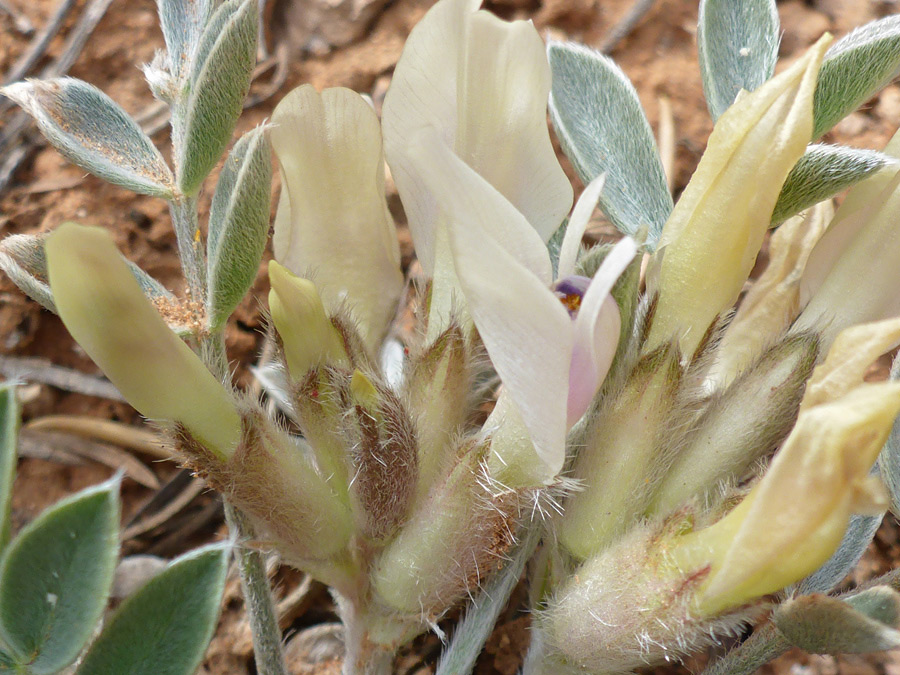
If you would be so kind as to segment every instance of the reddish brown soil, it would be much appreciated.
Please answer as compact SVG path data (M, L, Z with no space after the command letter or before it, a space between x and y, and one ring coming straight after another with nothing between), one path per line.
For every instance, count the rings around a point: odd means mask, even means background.
M371 95L379 107L406 35L433 0L374 0L341 3L324 0L272 0L269 45L283 45L292 51L286 80L274 95L244 113L239 132L263 122L280 98L293 87L308 81L318 87L345 86ZM45 146L20 168L10 189L0 195L0 235L46 231L69 219L107 227L124 253L175 292L183 288L168 213L162 200L134 195L81 172ZM692 0L660 0L612 53L635 84L652 126L657 129L663 97L671 101L676 137L675 190L684 187L704 148L711 125L702 96L695 49L696 2ZM135 115L154 103L137 66L150 60L162 43L153 0L115 1L69 73L99 86ZM53 316L22 296L5 277L0 276L0 355L35 356L88 373L98 372ZM543 33L596 46L633 3L628 0L496 0L487 6L506 18L531 18ZM854 26L887 14L897 6L893 0L787 0L778 4L784 32L781 54L789 62L827 30L840 37ZM106 478L112 471L93 462L73 466L37 459L22 459L14 499L14 525L18 528L60 497ZM125 553L150 551L168 557L225 533L211 497L203 495L169 523L123 543ZM880 148L900 123L900 87L894 85L839 124L828 140L868 148ZM237 583L232 582L221 623L205 664L206 672L218 675L254 672ZM126 405L60 391L46 385L26 388L25 419L54 414L76 414L141 424L139 417ZM762 671L769 673L863 675L900 672L900 657L880 655L865 657L811 657L798 652L787 655ZM228 327L228 349L242 385L249 382L245 366L252 362L262 343L264 282L261 276ZM514 608L505 613L477 667L479 674L516 673L527 637L528 618ZM864 563L866 573L884 571L900 558L896 522L889 516ZM299 631L336 620L326 591L313 585L291 625ZM0 72L6 71L28 45L28 37L17 31L10 16L0 9ZM398 673L429 673L440 647L436 637L422 637L398 663ZM7 0L39 28L55 9L58 0ZM131 515L152 496L153 491L126 480L124 489L125 515ZM297 587L302 575L282 569L277 575L281 595ZM339 672L335 663L304 668L305 653L294 657L294 672ZM177 470L170 463L151 463L162 482ZM58 36L50 46L48 57L57 57L63 40ZM360 10L359 21L348 20L350 4ZM64 29L69 29L86 2L81 1ZM168 146L164 130L154 137L163 148ZM681 668L653 671L660 673L687 672ZM269 72L254 88L263 91Z

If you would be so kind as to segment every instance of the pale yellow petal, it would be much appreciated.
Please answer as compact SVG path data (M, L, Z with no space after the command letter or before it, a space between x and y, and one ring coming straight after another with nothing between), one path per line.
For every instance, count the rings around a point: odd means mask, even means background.
M655 263L660 269L656 276L659 299L646 349L651 349L675 337L686 355L692 354L713 320L734 303L752 267L769 226L771 215L787 174L806 149L812 133L813 98L819 66L831 37L825 36L794 65L733 105L718 121L699 166L664 227Z
M806 295L813 294L795 324L795 329L820 331L824 345L829 345L841 330L852 325L900 315L900 264L900 230L897 226L897 214L900 210L900 171L886 179L880 174L868 180L863 193L868 195L870 188L883 187L878 195L868 197L858 211L839 210L835 218L835 223L813 252L809 262L816 265L804 281ZM815 274L820 274L826 263L819 259L820 252L822 258L838 256L817 288Z
M879 209L884 200L882 195L898 173L896 167L889 166L853 187L845 197L828 227L827 231L810 256L803 275L801 290L801 306L805 306L820 287L838 260L848 248L856 235ZM898 131L887 144L883 151L888 156L900 158L900 131Z
M305 84L284 98L273 113L272 145L280 164L284 195L279 204L274 244L276 259L295 274L313 278L328 311L332 312L343 304L351 311L370 350L375 351L395 313L403 283L399 265L399 251L395 229L384 195L384 168L380 128L375 113L362 97L347 89L327 89L321 95L311 86Z
M814 571L831 556L842 537L854 508L871 489L869 472L885 441L900 408L900 383L863 384L840 398L804 411L783 447L777 454L762 480L730 514L714 525L684 538L681 545L671 551L677 565L691 567L711 565L710 576L696 601L697 612L712 614L740 605L789 585Z
M717 389L728 385L744 370L759 357L765 347L786 331L800 311L800 286L806 263L813 248L824 232L834 212L832 204L829 200L816 205L804 214L788 220L775 231L769 242L770 259L765 271L753 284L743 299L716 352L716 360L707 377L712 388Z
M861 384L868 369L877 358L900 343L900 318L854 326L839 333L830 348L826 358L814 371L808 383L800 408L801 412L817 405L837 399Z
M271 287L269 295L269 306L273 322L281 340L290 375L293 380L300 380L314 367L324 364L346 364L347 357L338 332L327 316L321 299L314 284L309 280L297 277L276 261L270 261L268 268Z
M46 240L49 281L59 314L72 336L132 405L144 416L159 421L182 424L201 442L222 457L230 456L240 436L240 419L230 396L199 359L169 328L158 312L149 302L106 231L98 228L64 224Z

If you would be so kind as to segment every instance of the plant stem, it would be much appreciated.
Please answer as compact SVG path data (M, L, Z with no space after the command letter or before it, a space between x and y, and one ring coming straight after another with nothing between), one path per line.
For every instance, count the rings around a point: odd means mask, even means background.
M225 513L230 531L237 542L236 553L246 607L253 638L255 661L259 675L288 675L281 645L281 634L276 615L271 590L266 573L264 554L245 545L253 536L253 528L239 510L225 501ZM190 299L205 309L207 296L207 265L204 242L199 229L197 196L187 196L178 194L169 204L181 263L187 282ZM200 355L207 368L220 380L227 381L230 375L223 331L199 334ZM180 175L180 160L185 141L185 102L179 99L171 107L171 119L173 154Z
M336 594L341 620L344 626L344 633L345 652L342 671L342 675L391 675L395 652L387 646L373 643L369 638L369 628L368 617L360 609L355 602Z
M271 591L266 574L264 557L261 552L244 546L243 542L252 537L252 529L241 512L226 503L225 508L226 518L232 532L238 536L236 555L242 582L242 588L253 638L255 662L259 675L289 675L281 647L281 632L278 625Z
M197 207L197 198L181 196L170 202L170 211L176 236L179 255L184 273L188 283L190 299L205 306L206 292L206 264L202 239L199 235Z

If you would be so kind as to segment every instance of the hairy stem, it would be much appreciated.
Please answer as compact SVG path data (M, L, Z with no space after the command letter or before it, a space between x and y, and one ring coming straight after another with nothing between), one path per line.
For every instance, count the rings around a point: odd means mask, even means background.
M370 637L367 616L355 602L341 596L336 596L345 633L344 639L345 647L345 652L342 675L391 675L395 652L389 646L373 643Z
M281 647L281 632L278 625L271 591L266 574L264 556L260 551L245 547L242 543L252 537L252 529L240 512L232 506L226 503L226 518L232 532L238 536L238 545L235 551L241 577L242 588L253 637L254 653L257 672L261 675L289 675Z
M190 299L204 306L206 297L206 263L202 238L199 231L196 197L180 196L170 202L170 211L176 236L179 255L184 273L187 281Z

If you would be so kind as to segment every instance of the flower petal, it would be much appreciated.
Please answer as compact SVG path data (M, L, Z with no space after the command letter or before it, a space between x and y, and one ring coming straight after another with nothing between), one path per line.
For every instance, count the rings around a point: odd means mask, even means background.
M501 245L506 253L538 279L547 293L552 280L552 269L546 245L524 217L508 200L453 152L433 127L426 127L414 136L407 149L410 165L421 178L426 188L434 197L441 212L445 214L448 233L460 229L459 218L469 222L471 230L465 233L470 242L491 239Z
M451 146L455 143L458 115L457 94L461 79L460 72L464 58L468 18L481 4L481 0L442 0L434 5L411 31L395 69L383 105L382 113L385 155L404 206L418 258L427 276L434 274L435 224L439 216L436 203L414 166L410 165L405 149L414 133L426 126L434 126Z
M560 250L557 278L563 278L574 274L578 252L580 248L582 239L589 223L590 217L596 208L605 183L606 174L604 173L593 180L584 190L576 203L569 220Z
M272 145L278 158L285 187L279 204L274 243L276 259L297 275L312 275L329 312L344 302L350 308L369 349L374 352L395 312L403 282L399 266L399 250L394 226L384 195L384 169L380 131L377 117L369 104L357 94L347 89L327 89L321 95L311 86L305 85L292 92L279 103L273 115Z
M869 472L900 409L900 382L861 385L839 399L808 409L801 414L794 429L761 481L735 509L715 525L685 537L686 547L673 553L679 565L693 566L705 559L712 562L711 574L698 600L698 610L703 614L713 614L777 590L811 573L830 557L843 536L850 516L859 504L869 501Z
M311 281L295 276L276 261L270 261L268 267L270 283L269 306L273 323L281 340L291 379L296 382L306 377L311 368L324 364L347 365L347 356L337 330L327 316L317 289Z
M588 343L583 335L576 334L570 367L568 400L567 405L567 426L571 427L584 415L604 380L615 355L621 328L621 319L618 306L612 296L607 296L600 306L594 321L593 342Z
M569 368L572 354L573 325L566 310L549 288L551 272L546 249L539 236L506 199L458 157L432 132L419 134L411 151L411 162L447 216L447 232L457 275L472 317L504 386L517 407L540 457L554 473L561 468L564 457Z
M813 99L819 65L830 40L826 35L794 65L753 92L742 96L717 122L701 162L664 227L656 257L658 302L646 348L651 350L675 337L686 357L692 355L714 318L733 305L754 263L769 226L773 209L788 172L803 154L811 138L813 119Z
M885 197L895 190L888 189L898 173L895 167L888 166L852 188L848 193L835 213L828 230L811 254L803 275L801 290L801 306L805 306L820 287L829 273L857 235L877 212L884 202ZM887 143L883 153L891 157L900 158L900 130Z
M106 231L99 228L78 226L70 223L63 225L46 240L49 281L59 314L70 333L131 404L146 418L182 423L195 437L223 457L230 456L240 436L240 420L230 396L199 359L169 328L161 316L145 297L140 287Z
M511 202L525 217L545 241L549 240L571 208L573 196L571 184L561 167L552 146L547 125L547 110L551 81L551 73L543 42L531 22L520 21L506 22L484 11L471 14L467 45L465 83L459 92L460 116L455 146L456 153Z
M481 2L470 0L440 0L411 32L383 105L385 153L405 208L418 257L427 275L433 275L439 215L434 198L429 193L405 149L416 132L427 126L434 126L449 146L521 211L546 242L572 205L572 189L553 152L546 121L546 111L551 75L541 39L530 22L503 22L485 12L473 12Z
M570 376L568 407L568 425L572 426L586 411L607 373L615 355L620 334L621 322L618 307L610 293L616 281L632 261L638 250L633 239L625 237L611 250L594 276L583 299L574 323L574 340Z
M863 383L866 372L874 361L900 343L900 317L887 320L854 326L841 331L837 336L830 348L824 361L816 367L807 383L805 392L801 404L801 412L814 406L837 399Z
M757 359L768 345L785 331L796 318L801 308L800 300L802 277L811 252L825 230L834 211L830 200L816 205L803 214L789 219L772 234L769 245L770 258L766 268L744 297L716 352L716 359L707 375L707 385L711 390L723 388L729 384Z

